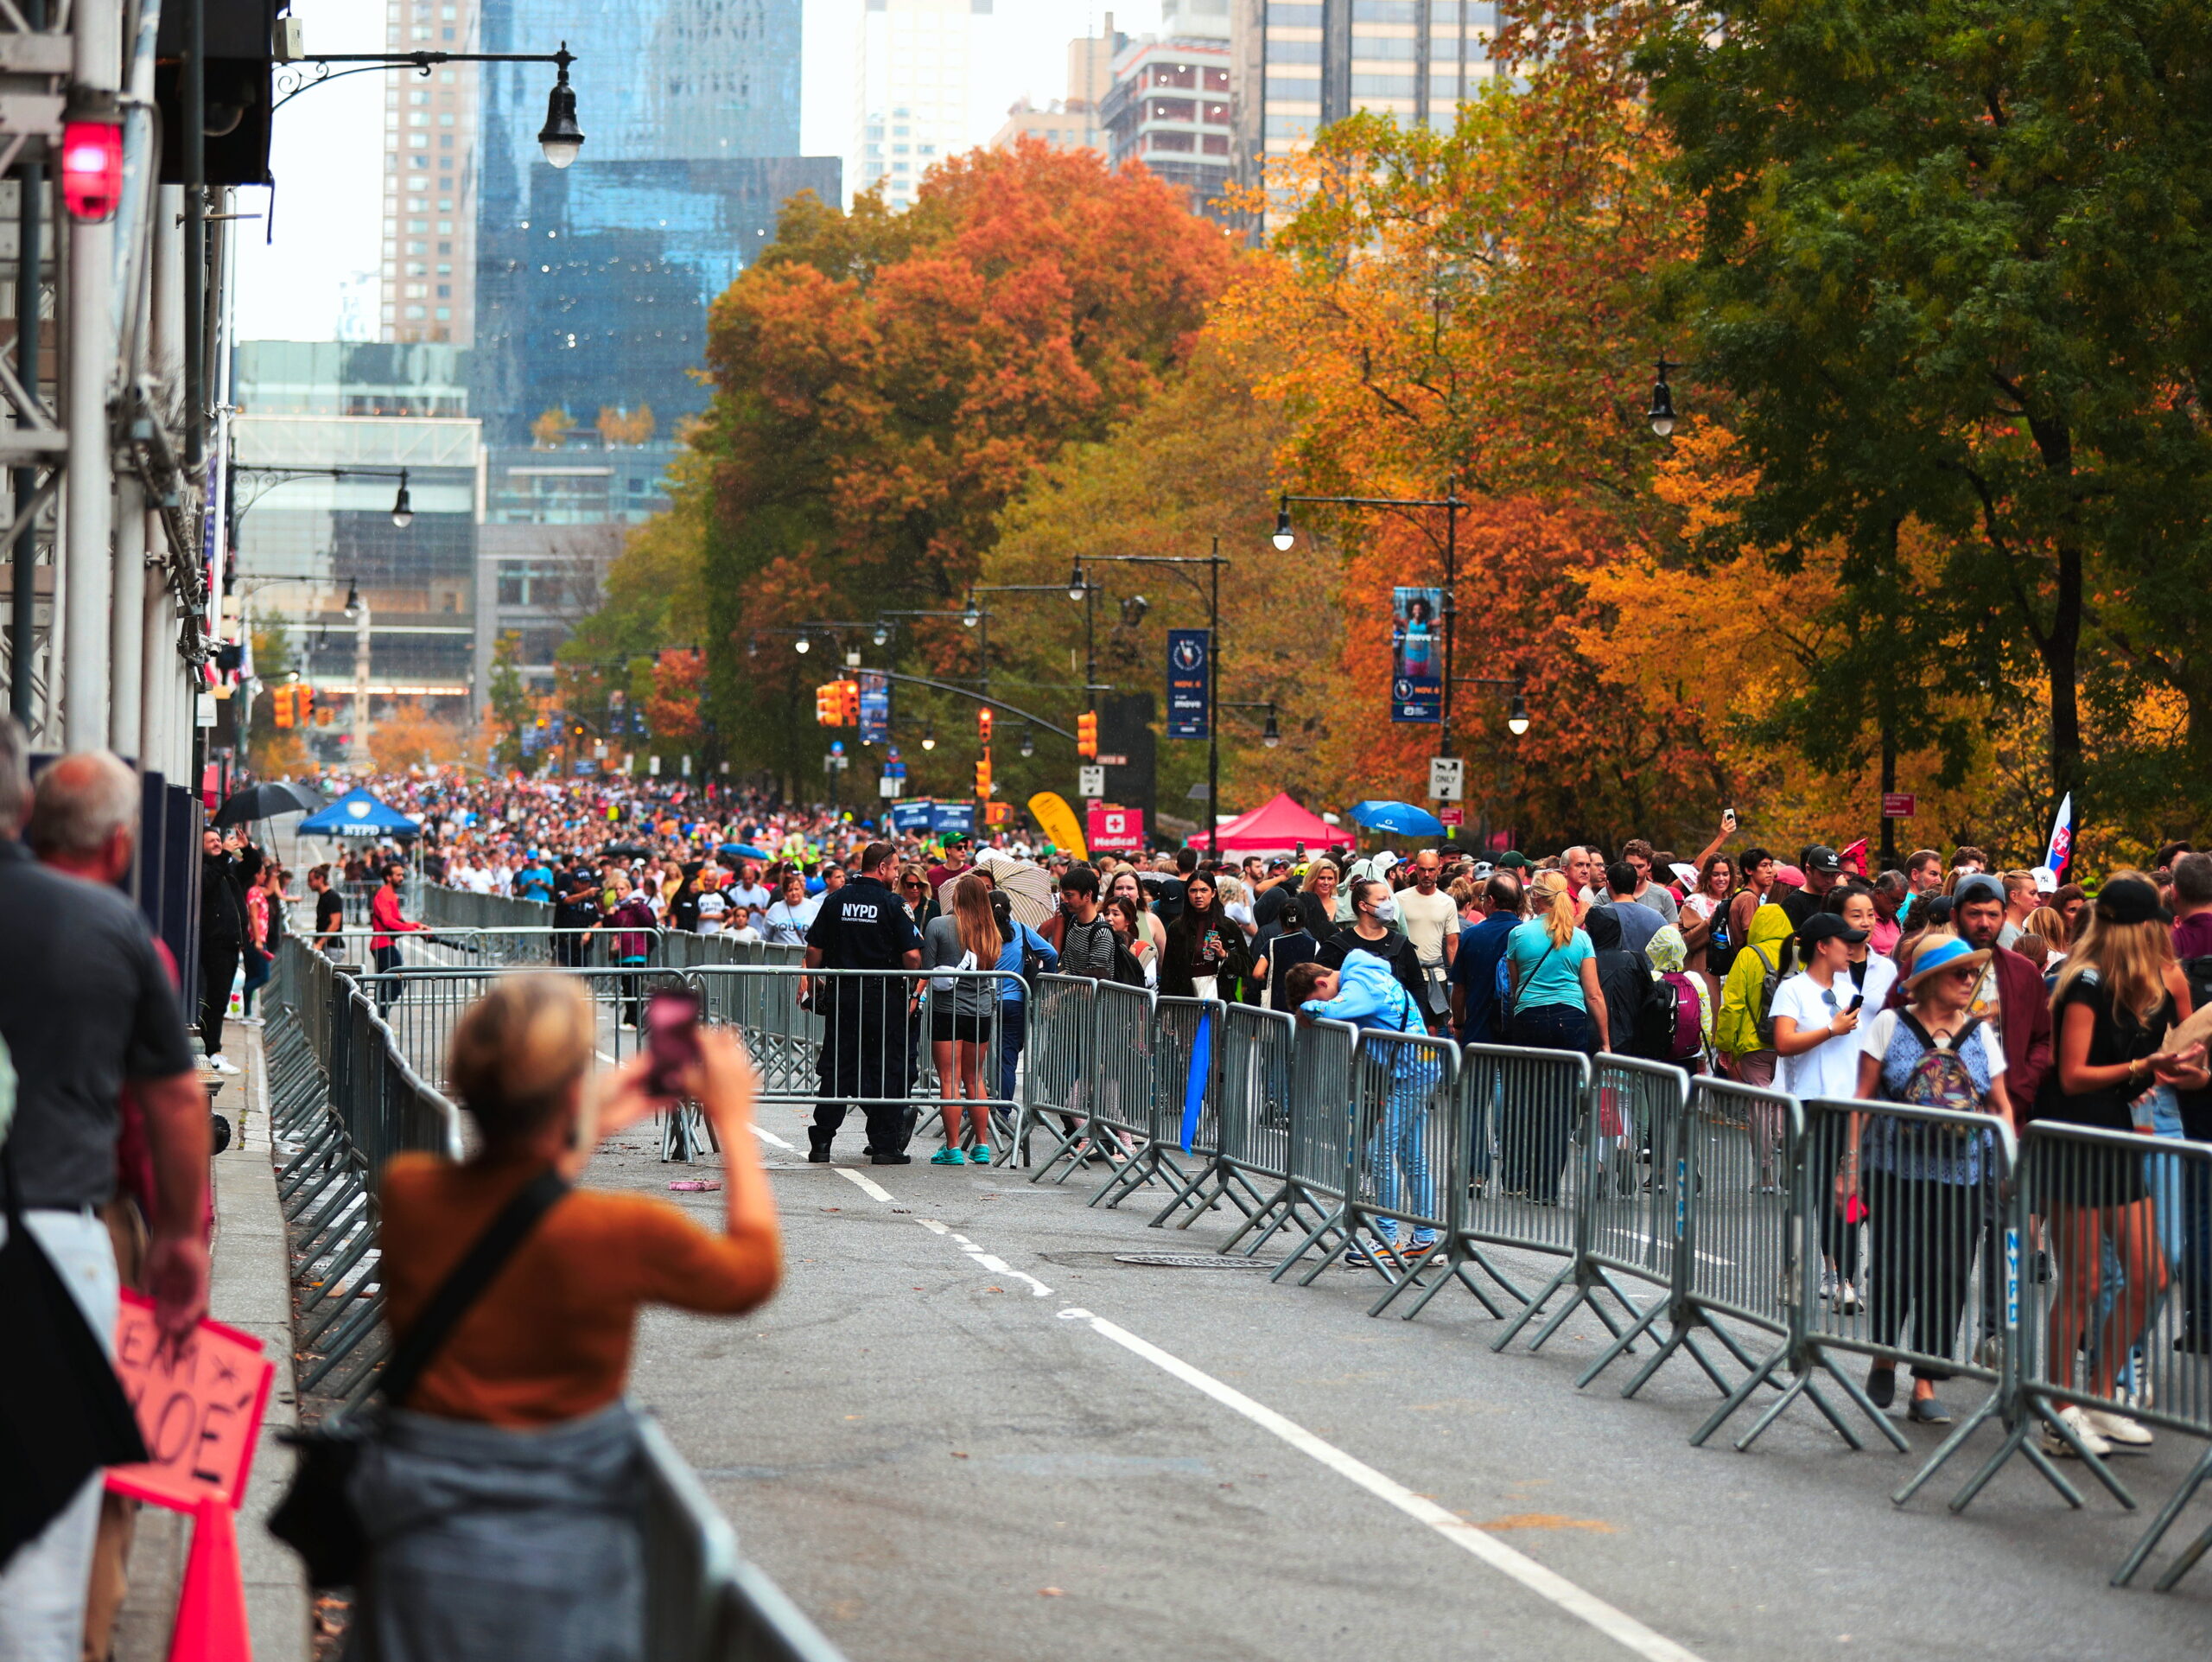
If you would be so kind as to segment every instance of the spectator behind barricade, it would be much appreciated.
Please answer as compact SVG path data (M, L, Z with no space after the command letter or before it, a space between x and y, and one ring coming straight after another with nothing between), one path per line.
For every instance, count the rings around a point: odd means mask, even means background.
M1678 911L1677 926L1684 938L1688 971L1702 977L1715 997L1735 958L1741 938L1732 930L1730 900L1735 867L1729 856L1716 853L1705 861Z
M435 1351L405 1399L387 1408L385 1430L365 1447L350 1490L370 1542L353 1622L367 1653L391 1661L542 1662L546 1658L644 1659L646 1616L639 1420L623 1397L639 1309L649 1304L729 1316L758 1308L778 1286L781 1248L774 1201L750 1130L757 1082L741 1046L728 1033L701 1029L698 1055L677 1082L706 1112L724 1153L724 1231L710 1235L667 1200L630 1192L568 1188L600 1142L674 1105L647 1092L652 1058L643 1053L594 1078L594 1004L574 979L537 973L502 980L464 1015L452 1038L447 1077L481 1138L479 1150L463 1164L419 1153L396 1156L381 1175L381 1246L387 1318L402 1345L474 1244L512 1207L556 1195Z
M1948 924L1972 949L1992 952L1971 1005L1972 1013L1996 1028L2005 1051L2008 1091L2014 1100L2024 1106L2037 1102L2053 1061L2053 1021L2049 995L2037 970L2017 953L1997 944L2005 912L2003 885L1993 876L1976 875L1961 878L1949 901ZM1889 997L1891 1005L1903 1003L1901 986ZM1931 922L1940 915L1937 907L1930 905Z
M1532 1048L1576 1051L1586 1054L1611 1048L1611 1037L1589 935L1574 922L1574 901L1567 876L1547 871L1529 888L1530 917L1509 932L1503 953L1508 967L1507 1003L1510 1042Z
M1109 899L1127 901L1137 914L1138 927L1150 949L1150 954L1139 954L1154 972L1166 946L1166 926L1147 901L1142 882L1135 869L1125 866L1116 870L1108 887Z
M2191 1012L2191 984L2173 955L2172 936L2155 886L2139 873L2121 870L2106 880L2056 987L2057 1044L2051 1085L2035 1099L2036 1118L2114 1130L2179 1133L2177 1094L2212 1089L2201 1043L2173 1054L2160 1054L2170 1030ZM2057 1379L2069 1379L2077 1347L2088 1354L2090 1394L2110 1398L2120 1364L2139 1341L2168 1277L2142 1157L2132 1152L2068 1145L2045 1191L2047 1231L2060 1271L2045 1353ZM2134 1420L2108 1411L2069 1407L2059 1411L2093 1453L2141 1449L2152 1435ZM2045 1440L2046 1453L2073 1451L2055 1434ZM2107 1254L2119 1267L2119 1285L2108 1285Z
M1424 984L1424 1007L1432 1021L1440 1027L1450 1010L1450 969L1456 956L1461 924L1459 906L1440 885L1445 863L1440 851L1424 849L1412 861L1411 885L1397 895L1398 908L1408 939L1414 947Z
M2028 935L2037 936L2044 945L2047 955L2043 966L2047 978L2054 973L2065 955L2070 938L2070 931L2064 917L2049 905L2037 907L2028 918L2023 939ZM2016 943L2016 950L2025 951Z
M1313 965L1318 962L1319 945L1307 928L1304 914L1294 906L1287 906L1280 910L1273 936L1265 944L1265 954L1255 965L1255 975L1264 990L1267 1007L1279 1011L1295 1012L1296 1002L1290 995L1290 971L1300 965Z
M1389 965L1402 985L1426 1010L1426 985L1413 943L1397 930L1397 901L1385 880L1373 877L1354 878L1348 891L1354 910L1353 924L1321 940L1317 956L1325 967L1338 968L1355 951L1379 957Z
M1480 921L1462 929L1453 963L1451 993L1452 1018L1459 1042L1494 1044L1504 1041L1500 1016L1501 969L1508 938L1522 920L1522 887L1516 871L1497 871L1485 879L1480 892L1484 913Z
M111 1347L119 1309L119 1262L104 1211L115 1197L125 1089L137 1099L154 1172L150 1233L142 1272L165 1344L182 1340L206 1312L208 1265L206 1239L210 1117L178 1002L143 915L116 887L131 869L142 793L131 771L106 752L65 755L45 770L33 807L23 729L0 715L0 914L9 920L8 950L0 955L0 1067L10 1067L14 1114L4 1128L9 1202L71 1296L60 1309L9 1309L12 1348L3 1366L27 1390L92 1392L99 1382L67 1371ZM82 1480L57 1512L31 1506L31 1487L7 1494L7 1537L0 1542L0 1656L20 1662L79 1662L102 1505L102 1479L86 1450L51 1449L55 1477ZM86 1328L80 1346L63 1346L57 1323L81 1316ZM53 1336L42 1351L25 1352L34 1321ZM16 839L29 817L31 848Z
M2026 932L2028 920L2041 901L2034 873L2024 869L2004 872L2001 881L2005 906L1996 944L2007 949L2012 946L2019 935Z
M988 1098L985 1085L986 1055L997 1006L995 983L970 972L996 966L1002 945L990 902L991 888L987 878L972 870L953 881L949 912L931 920L923 937L923 967L931 971L929 1001L932 1053L945 1105L942 1114L945 1145L931 1156L931 1164L991 1163ZM963 1131L972 1126L973 1152L962 1154Z
M2080 934L2082 927L2083 914L2088 904L2086 890L2079 884L2067 883L2059 886L2050 898L2050 905L2065 919L2067 925L2067 939L2069 944Z
M1660 855L1646 839L1633 837L1623 845L1620 863L1627 865L1634 874L1634 881L1624 891L1611 883L1610 869L1607 886L1631 901L1660 914L1663 924L1678 923L1679 902L1663 882L1669 875L1660 863ZM1655 870L1661 875L1662 882L1654 882Z
M1616 912L1623 950L1641 953L1654 933L1669 920L1665 914L1635 898L1637 883L1636 868L1624 859L1607 867L1601 876L1602 886L1593 895L1591 909L1604 908ZM1586 910L1582 920L1586 928L1589 921Z
M1867 938L1851 946L1847 971L1850 989L1869 1011L1878 1010L1886 1004L1899 977L1896 962L1875 950L1875 931L1880 919L1873 890L1860 881L1832 890L1824 903L1825 913L1842 918L1848 927Z
M1896 1347L1911 1321L1910 1347L1938 1358L1953 1353L1974 1264L1986 1191L1994 1191L1982 1164L1995 1156L1992 1137L1931 1138L1902 1131L1893 1122L1876 1122L1872 1135L1862 1135L1865 1121L1854 1116L1834 1188L1832 1215L1840 1214L1855 1252L1859 1201L1872 1220L1872 1336L1878 1344ZM1988 956L1948 932L1931 932L1920 938L1904 986L1905 1003L1878 1010L1859 1044L1857 1095L1867 1100L1989 1114L2018 1124L2007 1092L2003 1048L1968 1007ZM1948 1423L1952 1416L1936 1397L1936 1385L1954 1373L1938 1364L1916 1364L1909 1417L1918 1423ZM1878 1408L1894 1401L1894 1366L1877 1360L1866 1379L1868 1395Z
M1181 883L1179 913L1166 927L1166 946L1161 960L1159 985L1161 997L1230 999L1234 982L1249 971L1249 950L1241 929L1226 916L1217 884L1195 870Z
M1731 933L1739 952L1749 938L1751 923L1759 907L1771 900L1779 901L1781 896L1775 888L1780 867L1776 856L1762 848L1753 847L1745 852L1740 869L1742 885L1731 900L1729 912Z
M803 945L818 909L815 902L807 898L804 877L795 869L785 876L781 896L768 907L764 919L766 938L770 944L794 946Z
M331 882L332 866L320 863L309 869L307 883L315 900L314 950L336 960L342 960L344 953L343 936L344 919L343 900Z
M1112 925L1101 915L1098 876L1091 867L1080 863L1071 866L1059 880L1061 907L1057 921L1061 974L1102 982L1114 980L1116 938Z
M1592 960L1605 1012L1605 1026L1613 1041L1611 1048L1624 1054L1636 1054L1635 1043L1646 1000L1652 996L1651 964L1643 951L1624 946L1619 906L1592 905L1586 914L1584 927L1593 952Z
M896 893L918 929L925 928L929 921L939 914L940 910L934 891L930 888L926 869L916 862L901 865L897 875Z
M1038 975L1059 973L1062 958L1053 946L1027 924L1014 919L1009 898L1003 891L993 890L988 901L1003 945L995 966L1001 970L999 1016L1001 1051L997 1094L1002 1101L1014 1102L1020 1058L1026 1041L1028 984Z
M200 1018L200 1041L212 1069L233 1075L240 1071L222 1052L223 1028L232 984L248 942L245 906L237 854L242 843L234 829L228 836L211 827L202 832L200 951L201 975Z
M424 925L404 919L398 892L404 873L398 863L385 866L382 882L371 897L370 914L372 932L370 941L375 976L378 1015L385 1015L402 991L400 971L404 963L398 939L399 935L423 932Z
M1117 943L1130 954L1141 978L1138 984L1152 989L1157 987L1159 959L1146 927L1147 918L1139 902L1119 894L1109 901L1102 914L1116 936Z
M1303 915L1307 931L1319 942L1333 936L1340 922L1350 922L1350 914L1339 893L1340 869L1333 861L1320 858L1308 867L1294 901Z
M2212 1165L2194 1161L2180 1162L2181 1261L2177 1266L2183 1299L2183 1318L2175 1349L2200 1355L2212 1353ZM2192 851L2178 855L2172 866L2172 886L2177 915L2172 933L2177 962L2188 986L2192 1009L2212 1004L2212 855ZM2212 1090L2176 1092L2176 1104L2182 1135L2195 1142L2212 1142Z

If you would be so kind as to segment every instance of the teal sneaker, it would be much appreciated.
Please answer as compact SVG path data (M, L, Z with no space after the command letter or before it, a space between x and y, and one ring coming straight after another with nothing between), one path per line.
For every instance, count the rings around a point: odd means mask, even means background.
M969 1150L969 1158L970 1163L977 1165L989 1165L994 1158L992 1148L988 1143L977 1143Z
M963 1164L963 1157L959 1149L952 1148L943 1148L931 1156L930 1163L938 1166L955 1166Z

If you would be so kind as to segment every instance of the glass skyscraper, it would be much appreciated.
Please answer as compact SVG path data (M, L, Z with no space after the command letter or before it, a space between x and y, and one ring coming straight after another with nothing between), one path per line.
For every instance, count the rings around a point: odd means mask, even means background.
M536 143L552 74L546 65L485 65L480 80L475 346L471 400L492 445L527 444L532 418L560 408L588 435L601 409L651 407L662 433L707 400L690 373L702 363L706 306L771 239L780 205L802 189L839 201L839 160L798 157L801 0L637 0L626 6L582 10L550 0L483 0L479 34L486 52L550 52L564 39L578 60L571 73L585 143L582 158L564 171L546 165Z
M1265 157L1288 155L1301 150L1319 128L1361 110L1392 113L1402 125L1452 126L1458 102L1471 95L1480 80L1492 73L1487 45L1496 26L1493 0L1250 0L1261 24L1258 148Z

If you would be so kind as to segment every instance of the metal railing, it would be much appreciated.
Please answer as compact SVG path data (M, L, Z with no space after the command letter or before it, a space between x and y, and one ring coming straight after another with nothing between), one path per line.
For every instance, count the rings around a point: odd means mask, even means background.
M264 1039L274 1141L280 1156L279 1188L290 1237L303 1417L321 1418L318 1408L356 1405L372 1391L388 1347L383 1320L374 1178L392 1154L420 1150L458 1159L461 1152L459 1117L453 1106L407 1065L392 1035L353 976L294 939L283 943L268 990ZM646 1415L640 1422L642 1500L639 1523L645 1574L644 1654L664 1662L842 1662L842 1654L760 1569L741 1557L735 1534L658 1423Z

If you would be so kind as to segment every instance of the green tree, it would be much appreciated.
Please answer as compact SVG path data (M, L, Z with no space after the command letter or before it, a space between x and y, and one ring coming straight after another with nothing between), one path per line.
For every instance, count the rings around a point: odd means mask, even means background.
M495 642L488 687L488 711L493 729L493 755L499 768L512 769L523 766L521 734L535 716L529 691L518 669L521 643L518 634L510 631L502 633Z
M1974 678L1991 691L2039 681L2048 704L2047 799L2087 788L2204 794L2212 751L2212 654L2204 609L2212 461L2203 399L2212 353L2212 247L2202 232L2212 188L2212 12L2192 0L1713 0L1697 8L1649 10L1650 97L1673 141L1675 178L1703 201L1701 247L1673 288L1674 306L1693 334L1691 387L1719 397L1762 485L1743 515L1751 541L1783 551L1831 541L1846 550L1845 602L1870 625L1815 696L1890 686L1889 669ZM2133 710L2158 688L2184 701L2187 767L2145 771L2129 753ZM1902 584L1891 549L1908 520L1948 540L1951 556L1929 583Z

